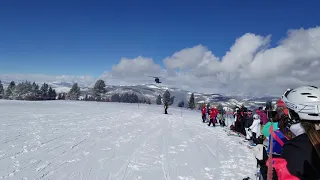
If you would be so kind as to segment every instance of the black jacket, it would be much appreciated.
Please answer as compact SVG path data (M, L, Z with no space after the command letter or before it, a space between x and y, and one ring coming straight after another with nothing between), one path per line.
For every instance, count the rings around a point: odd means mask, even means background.
M247 116L245 120L245 128L249 128L253 123L253 116L251 115L252 116Z
M316 151L311 142L306 134L302 134L286 142L283 147L283 151L281 155L281 157L285 159L288 162L287 167L290 173L295 176L301 179L302 180L319 180L320 178L320 159ZM320 145L316 147L320 152Z

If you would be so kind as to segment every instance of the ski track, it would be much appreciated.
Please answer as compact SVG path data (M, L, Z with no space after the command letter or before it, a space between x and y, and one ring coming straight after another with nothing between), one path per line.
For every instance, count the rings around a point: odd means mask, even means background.
M120 180L138 179L181 180L207 179L236 180L248 177L254 178L256 161L250 149L239 143L241 137L228 136L222 127L209 127L200 120L200 112L196 111L185 110L181 118L181 109L170 107L168 111L171 115L163 115L163 107L154 105L141 105L132 104L62 101L41 102L11 101L0 100L0 179L23 179L27 180L58 179L74 179L78 180L97 179Z

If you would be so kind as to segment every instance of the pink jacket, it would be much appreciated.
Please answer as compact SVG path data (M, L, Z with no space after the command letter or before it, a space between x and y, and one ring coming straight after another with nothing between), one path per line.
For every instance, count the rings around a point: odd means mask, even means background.
M267 114L265 112L261 111L259 109L255 111L257 112L256 113L260 116L260 119L262 123L262 125L265 125L268 121Z

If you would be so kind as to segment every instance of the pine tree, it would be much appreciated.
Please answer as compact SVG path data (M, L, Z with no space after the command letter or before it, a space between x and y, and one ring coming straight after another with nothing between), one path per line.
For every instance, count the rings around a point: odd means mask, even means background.
M8 87L7 87L5 95L5 99L13 99L13 93L16 86L14 81L11 81Z
M0 80L0 99L3 99L4 97L4 90L3 85Z
M182 102L179 102L178 107L184 107L185 104L184 101L180 101Z
M195 104L194 93L192 93L189 100L189 106L187 106L191 109L195 109Z
M166 90L163 96L163 101L165 105L169 105L170 100L171 96L169 91L167 90Z
M48 99L51 100L55 100L56 98L56 92L53 88L52 90L52 87L49 87L48 94Z
M32 95L33 99L31 100L40 100L41 98L41 91L39 89L39 85L34 82L33 81L32 88Z
M78 100L81 92L80 93L80 88L77 83L74 83L69 92L68 93L68 99L73 100Z
M163 104L162 103L162 99L161 101L162 98L161 95L159 95L156 100L156 104L159 105Z
M93 94L94 92L95 97L101 97L107 92L106 89L106 85L104 81L102 80L98 80L95 84L93 90Z
M42 100L48 100L48 94L49 88L48 84L44 83L41 87L40 89L41 97Z
M169 105L171 105L175 102L174 101L175 96L171 96L170 98Z
M111 97L111 102L121 102L120 99L120 95L116 93L117 94L113 94Z

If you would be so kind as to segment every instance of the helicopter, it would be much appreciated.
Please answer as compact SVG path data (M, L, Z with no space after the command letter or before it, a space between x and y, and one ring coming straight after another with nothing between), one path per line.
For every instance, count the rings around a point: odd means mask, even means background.
M151 77L155 78L155 82L158 84L161 83L159 78L161 77L148 76Z

